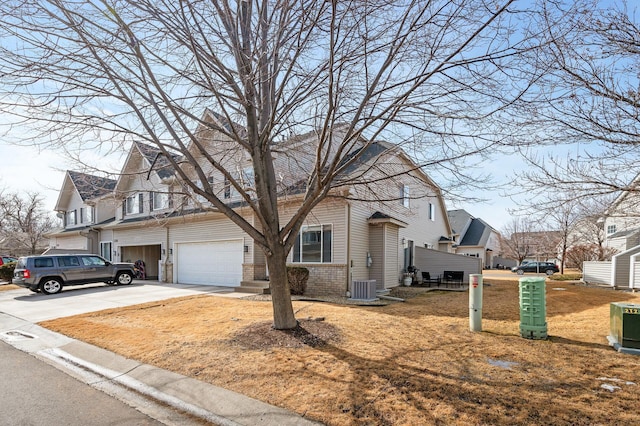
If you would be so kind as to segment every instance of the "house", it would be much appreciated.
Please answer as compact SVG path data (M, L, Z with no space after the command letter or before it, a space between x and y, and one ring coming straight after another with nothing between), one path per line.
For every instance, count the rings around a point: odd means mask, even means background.
M406 268L413 264L416 246L449 251L451 231L442 194L438 186L397 146L383 142L354 145L353 150L366 149L360 160L347 168L329 197L315 206L304 222L287 262L292 265L303 266L311 270L306 291L310 294L346 295L353 280L375 280L379 289L397 286ZM247 233L203 199L185 189L158 149L141 143L134 143L111 193L113 219L92 227L100 244L114 261L145 261L148 276L172 283L205 284L234 287L269 278L266 260L263 252ZM295 212L303 195L300 182L308 175L307 167L312 164L313 149L309 149L317 138L313 131L282 142L281 150L296 154L274 158L280 181L279 212L282 221L288 220ZM236 170L236 178L250 194L253 183L253 170L249 158L220 132L204 127L196 132L200 145L228 170ZM252 211L218 170L207 167L200 148L189 146L191 160L202 164L208 182L219 196L249 223L257 222ZM58 209L78 208L70 196L58 202ZM228 126L217 114L206 110L204 119ZM184 161L182 172L195 179L195 172L190 162ZM68 223L57 235L72 231ZM376 181L375 177L396 176L392 179ZM334 130L336 138L341 136L338 125Z
M480 258L482 262L483 268L494 268L498 265L494 261L501 254L500 235L496 230L480 218L476 218L466 211L462 209L456 210L449 210L447 214L452 228L455 253Z
M623 191L613 202L610 207L606 210L604 218L605 241L604 245L619 252L623 252L636 246L640 245L640 205L637 192ZM636 184L640 183L640 174L632 184Z
M116 181L106 177L100 177L73 171L67 171L54 209L62 221L62 227L54 230L47 235L49 239L49 247L44 253L98 253L111 260L112 247L101 243L100 228L115 219L115 209L116 203L113 192Z
M614 253L610 261L595 261L583 263L583 280L586 282L610 285L616 288L623 288L640 289L640 209L637 191L622 191L606 211L602 221L605 234L604 246L610 253ZM640 174L632 182L630 186L635 188L640 182Z

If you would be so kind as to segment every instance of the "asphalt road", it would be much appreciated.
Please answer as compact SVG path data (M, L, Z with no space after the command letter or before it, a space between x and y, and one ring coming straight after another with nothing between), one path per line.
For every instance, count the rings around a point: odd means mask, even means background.
M118 400L73 378L61 371L28 354L16 349L4 342L0 341L1 378L0 383L0 421L2 425L11 426L65 425L69 426L116 425L163 425L156 421Z

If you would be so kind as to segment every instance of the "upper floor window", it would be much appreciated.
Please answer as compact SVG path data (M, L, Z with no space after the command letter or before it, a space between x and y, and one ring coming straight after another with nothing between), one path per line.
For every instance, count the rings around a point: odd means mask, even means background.
M151 209L155 211L156 210L161 210L169 208L169 194L165 192L151 192Z
M135 214L143 212L143 204L142 197L143 197L142 193L137 193L126 198L125 203L125 214Z
M315 225L313 226L304 226L299 233L293 248L293 262L310 263L332 263L332 225Z
M435 221L435 206L433 203L429 203L429 219L433 221Z
M236 181L247 193L251 192L255 192L255 178L254 171L252 166L249 166L242 169L237 169L236 173L234 173L234 177ZM223 195L224 199L231 199L239 196L240 195L238 191L232 184L230 180L225 176L224 183L224 191Z
M409 187L406 185L402 185L401 189L402 205L407 208L411 207L410 206L410 200Z
M80 210L80 223L86 223L88 224L93 223L93 207L91 206L85 206L87 207L82 207Z
M615 224L613 225L608 225L607 228L607 233L608 235L612 234L616 232L616 226Z
M65 222L67 226L76 225L77 223L77 213L76 209L71 211L67 211L65 215Z

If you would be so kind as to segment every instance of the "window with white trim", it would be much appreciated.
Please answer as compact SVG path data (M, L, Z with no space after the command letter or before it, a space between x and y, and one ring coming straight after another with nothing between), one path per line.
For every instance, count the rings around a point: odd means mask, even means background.
M85 206L87 207L82 207L80 210L80 223L84 223L89 224L93 223L93 207L91 206Z
M143 203L142 199L143 195L142 193L136 193L126 198L125 203L125 214L129 215L134 214L143 213Z
M435 221L435 206L433 203L429 203L429 218L431 221Z
M402 205L407 208L411 207L410 206L410 200L409 187L406 185L402 185L401 189Z
M607 233L608 235L613 234L616 232L616 226L615 224L613 225L608 225L607 228Z
M112 242L110 241L106 241L104 242L100 242L100 255L107 260L112 261Z
M255 178L254 171L252 166L248 166L241 169L238 167L233 175L234 180L242 187L245 192L250 193L255 192ZM224 199L232 199L240 196L240 194L236 188L232 184L230 180L225 175L224 184L224 193L223 195Z
M152 192L151 195L152 199L151 206L153 211L166 209L169 208L169 194L166 192Z
M75 210L70 210L72 211L67 211L65 214L65 222L67 226L77 225L77 211Z
M293 262L298 263L332 263L332 225L314 225L312 226L304 226L298 235L293 248Z

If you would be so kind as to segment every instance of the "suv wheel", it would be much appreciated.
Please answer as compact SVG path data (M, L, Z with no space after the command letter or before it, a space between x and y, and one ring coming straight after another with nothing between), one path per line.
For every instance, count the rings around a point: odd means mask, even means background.
M133 277L130 272L120 272L116 277L116 283L119 285L127 285L132 283Z
M53 278L49 278L44 280L40 283L39 287L42 293L49 295L50 294L54 294L59 293L62 289L62 283L59 279Z
M518 271L517 269L517 274L519 275L523 275L524 273L525 272L521 269L519 269Z
M550 276L554 274L554 270L550 269L549 269L545 271L546 273L546 275Z

